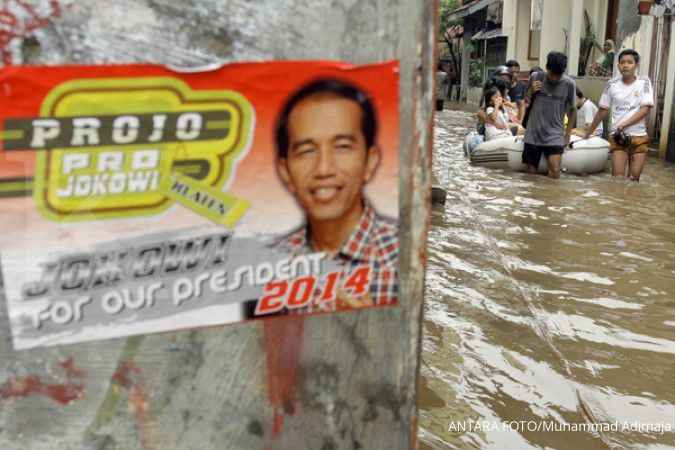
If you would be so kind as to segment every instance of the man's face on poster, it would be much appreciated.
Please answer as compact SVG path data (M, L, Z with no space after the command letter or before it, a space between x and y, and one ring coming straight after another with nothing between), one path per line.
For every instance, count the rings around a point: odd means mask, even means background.
M310 219L316 221L330 221L342 219L360 207L364 185L371 179L379 161L379 151L375 145L367 148L361 126L363 114L360 106L354 101L331 94L317 94L300 101L291 111L288 121L289 146L286 158L279 161L279 171L282 178Z

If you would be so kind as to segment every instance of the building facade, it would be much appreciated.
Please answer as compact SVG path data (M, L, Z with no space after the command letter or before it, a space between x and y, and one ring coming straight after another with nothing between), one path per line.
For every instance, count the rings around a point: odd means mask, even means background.
M497 4L501 5L498 29L506 44L504 60L515 59L520 63L521 71L526 72L532 67L545 65L546 55L551 51L564 51L568 56L568 72L589 97L597 101L603 87L611 73L617 74L618 57L614 59L613 67L605 71L605 77L588 76L590 64L604 54L600 49L607 38L615 42L615 56L624 48L633 48L641 54L639 74L649 76L654 85L656 104L651 113L653 147L658 148L659 158L675 161L675 142L669 138L669 131L675 123L673 103L675 94L675 32L672 28L674 0L641 1L637 0L475 0L464 2L456 17L465 17L465 28L470 24L469 30L465 32L465 39L488 33L489 29L476 20ZM463 98L467 98L470 90L468 84L462 83ZM466 67L471 63L463 61ZM463 74L462 82L467 81Z

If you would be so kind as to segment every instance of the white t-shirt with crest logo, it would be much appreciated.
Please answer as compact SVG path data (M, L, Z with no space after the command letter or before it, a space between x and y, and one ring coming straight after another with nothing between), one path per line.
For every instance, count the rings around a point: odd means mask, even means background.
M631 117L638 111L641 106L654 106L654 96L651 82L647 76L639 76L632 84L625 84L619 76L609 81L604 90L599 102L598 106L604 109L611 109L612 117L612 123L611 125L612 133L616 132L618 126ZM631 136L643 136L647 135L647 128L646 124L647 116L646 116L638 122L624 129L624 131Z

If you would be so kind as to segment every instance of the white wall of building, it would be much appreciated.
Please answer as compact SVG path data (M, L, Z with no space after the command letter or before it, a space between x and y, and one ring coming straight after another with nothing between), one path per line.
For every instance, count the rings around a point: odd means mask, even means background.
M517 43L517 21L518 17L521 13L518 7L519 0L503 0L503 14L502 31L503 35L507 37L507 43L506 58L509 59L515 58Z
M579 60L580 52L580 39L585 34L584 19L584 0L569 0L568 22L567 29L569 38L567 45L568 67L568 73L575 76L578 75Z
M528 61L528 53L530 29L531 1L529 0L518 0L520 16L518 17L516 39L517 39L517 50L515 58L521 64L521 70L526 71L535 66L538 65L538 61Z
M543 8L543 12L539 58L540 64L544 68L547 54L552 51L565 51L565 30L567 29L569 21L569 3L567 0L563 1L559 0L545 0Z
M530 23L530 0L504 0L504 20L502 28L503 34L508 37L506 60L513 59L518 60L522 71L529 71L530 68L537 65L537 61L528 61L528 54Z
M577 49L580 39L585 35L584 10L588 12L596 39L602 45L605 39L605 30L607 23L608 0L545 0L543 8L542 29L539 56L539 60L528 61L528 55L530 24L530 8L531 0L503 0L504 8L504 15L502 27L503 33L508 39L506 58L518 60L523 71L535 66L545 64L546 55L551 51L564 51L566 46L566 32L569 36L567 47L571 71L574 75L579 56ZM640 30L626 39L621 48L635 48L642 56L642 67L645 72L649 66L649 59L651 51L654 18L650 16L641 16ZM601 54L595 49L591 56L591 61L597 59ZM621 49L616 49L617 56Z
M605 39L605 32L607 17L608 0L544 0L540 49L537 60L528 61L528 51L530 43L530 28L531 0L503 0L504 10L504 15L502 27L503 33L508 39L506 58L519 60L522 70L526 71L535 66L545 64L545 57L551 51L556 50L561 51L565 50L566 43L565 32L570 35L570 42L576 45L585 34L584 9L588 12L595 38L601 46ZM576 66L579 56L577 51L568 44L568 55L570 59L570 68L576 75ZM591 55L591 61L597 59L601 54L595 49ZM640 41L647 37L639 37Z
M566 51L566 32L568 35L567 52L570 59L569 72L575 76L579 57L579 44L581 37L585 35L584 10L588 12L595 38L600 45L605 41L609 0L544 0L539 53L539 60L528 61L528 53L530 29L530 8L531 0L503 0L504 14L502 30L508 40L506 58L518 60L524 72L536 65L544 66L547 54L551 51ZM622 49L632 48L638 51L641 56L639 75L648 75L654 37L655 18L650 16L641 16L639 30L627 37L615 51L616 56L614 73L617 74L618 54ZM671 35L664 106L662 136L660 144L660 157L665 155L669 128L675 125L673 117L675 96L675 31ZM589 97L596 99L605 83L602 79L580 78L579 83L588 91ZM600 57L600 51L594 50L591 55L590 62Z

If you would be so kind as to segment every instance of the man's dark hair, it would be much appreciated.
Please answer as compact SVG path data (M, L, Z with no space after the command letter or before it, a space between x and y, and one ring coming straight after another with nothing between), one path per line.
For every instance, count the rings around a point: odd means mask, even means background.
M534 73L542 71L541 67L537 66L536 66L530 69L530 75Z
M515 60L510 60L505 63L505 66L509 68L514 67L516 67L520 68L520 67L519 63Z
M503 98L506 99L507 94L507 90L510 89L510 81L502 78L499 78L494 80L493 86L498 89Z
M564 53L556 51L551 51L547 56L546 69L551 71L555 75L559 76L564 73L567 67L567 57Z
M636 63L639 63L640 59L639 53L636 50L632 49L625 49L620 52L618 60L621 61L621 58L626 55L632 55L634 58Z
M577 98L581 99L584 98L584 93L578 88L576 88L576 94Z
M288 120L293 109L303 100L314 95L323 94L351 100L358 104L362 111L361 129L367 149L373 146L377 132L377 121L374 106L369 96L359 88L347 82L338 79L327 78L316 80L302 87L289 98L284 105L276 124L275 135L278 158L286 158L288 153L289 139Z

